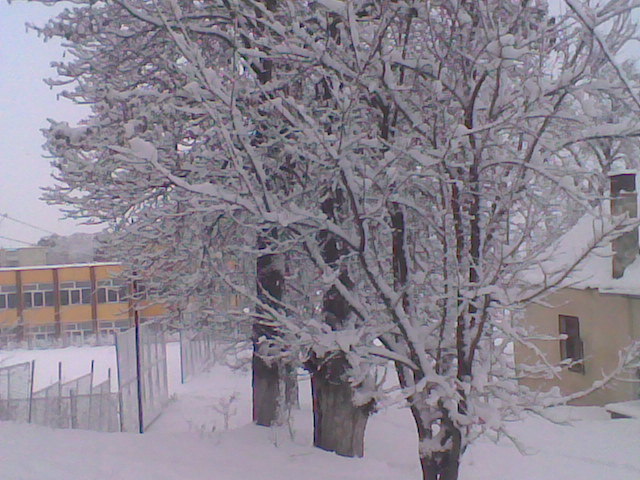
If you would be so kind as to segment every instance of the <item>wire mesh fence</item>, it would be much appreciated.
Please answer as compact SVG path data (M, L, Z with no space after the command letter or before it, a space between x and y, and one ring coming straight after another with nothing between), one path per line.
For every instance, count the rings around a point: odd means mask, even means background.
M77 401L79 415L77 428L107 432L113 432L120 431L120 426L118 406L118 393L111 392L111 379L109 378L103 382L92 387L92 391L90 395L78 396Z
M111 376L109 370L108 379L97 385L93 386L93 362L89 373L66 382L62 382L62 369L60 363L58 371L58 381L42 389L32 393L29 403L29 422L37 424L57 428L64 428L83 429L108 432L119 431L118 394L111 392Z
M0 368L0 420L27 422L55 428L85 429L108 432L122 431L142 433L158 417L169 400L166 347L164 335L159 325L143 324L137 333L135 328L116 334L116 346L119 392L111 392L111 373L109 369L107 380L95 385L93 362L89 373L68 381L63 381L62 364L58 363L58 376L57 381L34 392L33 384L35 361Z
M56 428L77 428L111 432L119 430L117 394L110 391L110 372L107 380L95 386L93 384L93 363L90 373L67 382L62 382L62 365L58 364L58 380L47 387L34 391L33 384L35 362L27 362L0 368L0 420L26 422Z
M206 331L180 330L180 352L181 380L183 384L190 378L204 370L215 361L216 351L216 346L215 337L213 333Z
M33 381L33 366L32 361L0 368L0 420L6 420L22 422L27 422L29 417L29 400L32 389Z
M135 332L133 328L116 334L116 346L118 379L120 422L120 430L127 432L140 432L138 396L138 383L136 354L137 350Z
M57 382L33 393L30 402L31 405L30 410L29 422L54 428L65 428L65 424L69 425L68 416L68 412L63 412L63 402L61 392L61 381Z
M161 413L163 408L169 400L166 355L166 347L164 335L159 325L150 323L116 334L116 344L120 400L120 422L122 431L143 433Z

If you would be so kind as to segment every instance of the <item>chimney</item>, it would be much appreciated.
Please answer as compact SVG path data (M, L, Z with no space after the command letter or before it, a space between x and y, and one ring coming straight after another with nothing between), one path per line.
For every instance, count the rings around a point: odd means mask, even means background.
M610 175L611 195L611 213L615 216L622 215L627 213L630 218L637 218L638 214L637 195L635 181L636 173L623 173ZM612 243L613 253L612 272L613 278L621 278L624 274L625 269L634 262L639 252L638 236L638 227L616 238Z

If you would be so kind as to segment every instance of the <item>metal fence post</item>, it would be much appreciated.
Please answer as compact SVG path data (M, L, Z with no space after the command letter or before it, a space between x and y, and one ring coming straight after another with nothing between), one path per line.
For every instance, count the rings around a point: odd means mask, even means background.
M69 393L70 397L70 425L72 429L78 429L78 422L77 401L77 397L76 393L74 389L70 389Z
M88 403L89 401L88 409L87 426L90 430L92 427L92 421L93 399L93 393L94 371L94 360L92 360L91 363L90 379L89 388L89 396Z
M36 360L32 360L31 365L30 385L29 390L28 414L28 423L32 423L32 415L33 399L34 383L35 361Z
M136 307L134 310L135 334L135 348L136 366L137 382L138 411L139 431L140 435L144 433L144 422L142 388L143 384L142 377L142 373L140 341L140 325L139 312ZM137 293L137 281L134 281L134 294Z

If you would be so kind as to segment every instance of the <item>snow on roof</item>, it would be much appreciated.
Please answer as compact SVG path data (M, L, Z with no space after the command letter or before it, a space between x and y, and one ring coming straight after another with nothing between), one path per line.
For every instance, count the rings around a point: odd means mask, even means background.
M74 268L88 267L109 266L120 266L122 263L114 262L97 262L93 263L85 263L69 264L47 265L36 265L30 266L6 267L0 268L0 272L9 271L39 270L46 269Z
M633 418L640 418L640 400L636 400L632 401L613 403L605 405L605 409L609 412L614 413L628 417Z
M577 263L573 271L560 282L560 286L581 289L596 289L603 293L608 293L628 295L640 295L640 254L636 257L635 261L625 269L624 274L621 278L614 279L612 273L612 261L613 253L611 245L611 241L625 231L615 227L608 215L608 209L604 209L600 213L596 211L587 213L564 235L551 247L545 255L545 259L534 268L527 271L524 276L527 282L537 284L545 282L551 283L553 279L561 277L563 272Z

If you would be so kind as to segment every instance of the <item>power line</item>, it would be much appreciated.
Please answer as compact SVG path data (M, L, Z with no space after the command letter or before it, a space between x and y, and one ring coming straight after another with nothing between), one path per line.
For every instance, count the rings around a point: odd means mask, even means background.
M33 225L15 218L5 213L0 213L0 217L2 217L15 222L43 232L51 234L56 235L56 233L52 231ZM21 242L24 243L26 242Z

